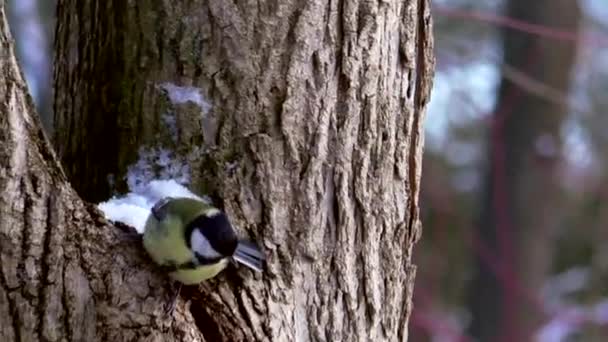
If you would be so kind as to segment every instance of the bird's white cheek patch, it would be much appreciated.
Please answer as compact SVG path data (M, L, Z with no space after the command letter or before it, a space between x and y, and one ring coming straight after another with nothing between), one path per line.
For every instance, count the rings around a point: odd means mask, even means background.
M191 246L193 251L206 258L213 259L222 257L222 255L215 250L211 245L208 240L198 229L194 229L191 235Z

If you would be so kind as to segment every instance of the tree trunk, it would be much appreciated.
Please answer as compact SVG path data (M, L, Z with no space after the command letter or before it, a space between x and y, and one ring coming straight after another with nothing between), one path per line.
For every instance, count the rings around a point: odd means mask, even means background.
M541 288L551 267L555 234L562 220L560 208L563 200L558 172L561 158L561 127L568 110L561 97L556 99L552 93L567 94L576 54L576 42L565 42L537 36L525 32L508 29L504 32L504 69L491 134L490 168L486 180L486 190L482 208L481 223L478 228L483 250L478 256L479 272L473 282L471 307L473 315L471 333L481 341L528 341L543 319L544 309L539 301ZM576 0L543 0L533 1L509 0L507 16L524 21L576 33L580 22L580 11ZM551 92L543 96L526 93L526 85L520 81L522 73ZM486 256L495 252L496 263Z
M165 279L132 242L120 240L120 230L106 223L94 207L82 203L68 185L43 135L13 57L2 7L2 51L0 89L2 112L10 114L0 120L1 153L0 164L2 269L0 287L0 337L9 340L276 341L406 341L415 268L411 263L411 250L420 233L417 204L423 141L422 123L431 85L433 65L429 4L425 1L367 2L313 2L277 1L236 3L221 1L158 2L78 1L59 1L56 52L55 143L74 187L88 200L105 199L112 190L125 190L124 175L137 157L148 156L158 165L163 151L170 150L172 160L188 161L188 168L145 170L169 177L191 175L191 188L216 197L238 227L257 237L269 257L263 276L229 270L183 295L190 301L189 311L182 300L172 321L162 315Z
M118 239L120 232L104 220L95 208L82 202L71 188L43 131L16 60L5 14L4 1L0 1L0 138L0 341L84 341L107 340L177 341L196 340L201 338L188 311L181 304L172 323L164 317L162 304L164 279L144 259L140 249L133 247L131 242Z

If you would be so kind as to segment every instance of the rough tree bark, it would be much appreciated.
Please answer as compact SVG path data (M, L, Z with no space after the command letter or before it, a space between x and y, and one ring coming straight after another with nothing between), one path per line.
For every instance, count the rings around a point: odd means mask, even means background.
M93 206L83 203L71 188L43 131L16 60L5 14L4 1L0 1L0 298L0 341L66 341L127 340L164 341L201 340L201 336L191 316L181 302L173 323L165 318L158 300L165 294L163 277L148 265L140 249L133 247L131 242L120 239L120 232L104 220Z
M236 224L260 240L270 259L262 277L230 270L184 295L191 301L190 311L182 300L172 322L161 317L164 279L129 242L117 242L118 230L104 222L94 208L81 202L66 183L34 116L12 56L2 59L3 69L13 72L0 83L3 111L12 113L0 125L3 146L1 211L2 273L0 300L2 338L29 340L71 340L344 341L406 341L415 269L411 262L411 250L420 233L417 202L423 140L422 123L431 85L433 65L429 4L422 0L392 1L272 1L261 2L187 1L59 1L56 68L55 143L70 179L83 197L96 201L110 194L109 175L117 189L124 189L123 175L141 147L166 147L189 162L194 190L215 195Z

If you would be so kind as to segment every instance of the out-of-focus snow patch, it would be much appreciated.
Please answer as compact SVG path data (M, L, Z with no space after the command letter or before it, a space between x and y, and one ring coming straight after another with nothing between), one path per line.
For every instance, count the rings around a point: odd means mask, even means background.
M600 325L604 325L608 323L608 298L602 300L595 304L591 311L591 315L595 323Z
M198 105L201 110L203 114L207 114L212 107L210 103L204 99L199 88L190 86L180 86L167 82L160 84L160 86L163 90L165 90L170 100L174 104L184 104L190 102Z
M150 208L159 200L166 197L183 197L204 200L203 198L193 193L189 189L172 179L170 180L153 180L141 189L138 193L146 199L148 200L148 205L151 202Z
M566 300L566 296L573 293L584 289L589 281L589 269L584 267L574 267L565 271L550 278L544 286L542 291L545 303L550 309L562 305Z
M584 267L574 267L553 277L548 281L543 290L545 311L549 314L550 318L536 333L534 341L539 342L559 342L566 341L574 333L582 332L585 326L589 324L602 325L608 323L608 298L603 298L592 304L584 304L576 303L573 298L568 299L568 296L574 293L585 289L589 282L590 270Z
M156 179L142 185L123 196L119 197L114 197L107 201L99 204L98 206L104 213L107 219L124 223L135 228L139 233L143 233L146 221L154 204L161 199L167 197L184 197L196 199L203 201L210 202L207 198L200 197L189 190L189 189L172 179L168 180L160 180Z
M190 181L190 169L188 163L182 158L174 155L169 149L153 147L154 148L140 148L138 161L134 164L128 167L126 179L130 191L137 191L140 187L144 186L154 179L171 179L181 184L188 184Z
M175 113L168 112L168 113L163 114L161 118L165 124L166 127L170 134L171 138L174 143L177 143L178 139L178 135L177 122L176 118Z
M417 325L425 329L425 330L429 335L431 342L450 342L466 340L465 335L465 330L469 320L468 315L465 311L460 309L453 310L443 310L419 308L415 320Z
M535 342L557 342L564 341L569 335L575 331L575 326L570 322L566 319L561 319L558 317L557 319L553 319L543 326L537 333L535 338Z

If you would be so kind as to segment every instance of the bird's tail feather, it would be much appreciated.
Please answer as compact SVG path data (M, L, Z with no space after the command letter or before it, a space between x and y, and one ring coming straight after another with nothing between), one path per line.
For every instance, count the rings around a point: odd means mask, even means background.
M264 254L260 250L254 243L247 241L239 241L237 247L233 256L234 260L256 271L260 272L263 270L263 266L265 258Z

